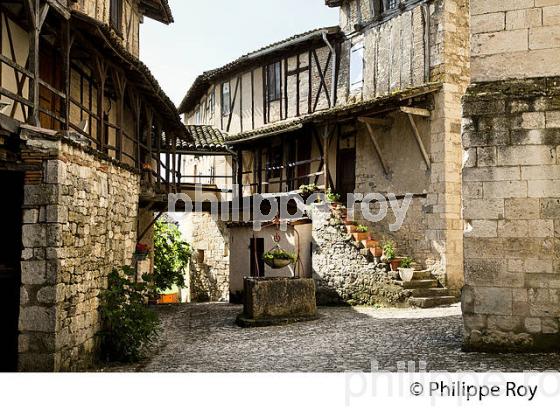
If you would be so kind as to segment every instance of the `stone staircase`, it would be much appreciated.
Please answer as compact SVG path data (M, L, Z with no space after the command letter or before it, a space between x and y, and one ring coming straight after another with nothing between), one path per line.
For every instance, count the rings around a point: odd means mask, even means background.
M392 275L393 283L409 291L411 295L407 302L412 306L420 308L432 308L442 306L450 305L458 302L459 298L451 294L450 290L440 284L431 271L418 269L414 271L413 277L411 281L402 281L399 276L398 272L388 270L388 274ZM381 257L383 252L381 242L373 238L370 232L363 233L358 232L358 228L356 223L347 219L347 211L343 206L333 210L333 215L341 219L349 241L353 246L360 250L361 255L381 265Z

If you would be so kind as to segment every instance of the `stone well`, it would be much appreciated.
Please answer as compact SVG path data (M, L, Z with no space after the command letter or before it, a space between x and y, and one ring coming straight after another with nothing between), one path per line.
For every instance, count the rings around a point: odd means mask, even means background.
M245 327L279 325L308 320L317 319L317 312L314 280L310 278L244 278L244 289L245 297L243 314L237 318L238 325Z

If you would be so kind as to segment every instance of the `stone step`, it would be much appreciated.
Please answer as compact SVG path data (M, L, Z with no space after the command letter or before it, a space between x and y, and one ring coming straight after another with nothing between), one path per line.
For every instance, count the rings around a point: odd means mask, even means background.
M410 305L420 308L431 308L441 306L450 305L458 302L456 296L440 296L438 297L413 297L409 299Z
M432 272L428 270L415 270L414 273L413 280L423 280L434 279Z
M396 284L404 288L405 289L409 289L432 288L436 288L438 285L438 281L435 279L426 279L422 280L414 280L407 282L399 281L395 281Z
M431 297L450 296L450 294L449 289L445 288L419 288L415 289L412 289L412 295L413 297L422 298Z

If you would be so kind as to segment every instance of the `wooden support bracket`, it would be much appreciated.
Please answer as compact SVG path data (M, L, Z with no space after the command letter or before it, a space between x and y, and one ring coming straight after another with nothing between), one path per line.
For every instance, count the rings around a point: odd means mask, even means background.
M425 161L428 168L429 169L431 169L431 162L427 151L421 138L418 128L414 119L413 114L409 113L407 115L409 119L413 133L421 151L423 157Z
M429 110L421 108L403 106L398 110L406 114L419 116L428 118L431 117L431 113Z
M382 153L378 142L375 136L374 130L372 125L371 124L366 122L365 124L368 130L371 139L377 154L379 158L383 168L384 172L387 177L389 174L389 170L387 165L382 155Z

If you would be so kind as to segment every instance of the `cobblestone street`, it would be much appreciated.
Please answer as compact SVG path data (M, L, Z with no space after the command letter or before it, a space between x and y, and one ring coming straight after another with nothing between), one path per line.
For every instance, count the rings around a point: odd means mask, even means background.
M161 337L161 345L154 357L139 365L113 368L112 371L174 372L323 372L370 371L372 360L378 360L380 370L396 371L399 361L426 361L428 371L531 371L560 370L560 354L492 354L466 353L461 351L462 326L459 306L427 310L355 308L319 308L320 320L281 327L242 329L233 324L236 316L243 307L227 304L200 304L159 307L164 331Z

